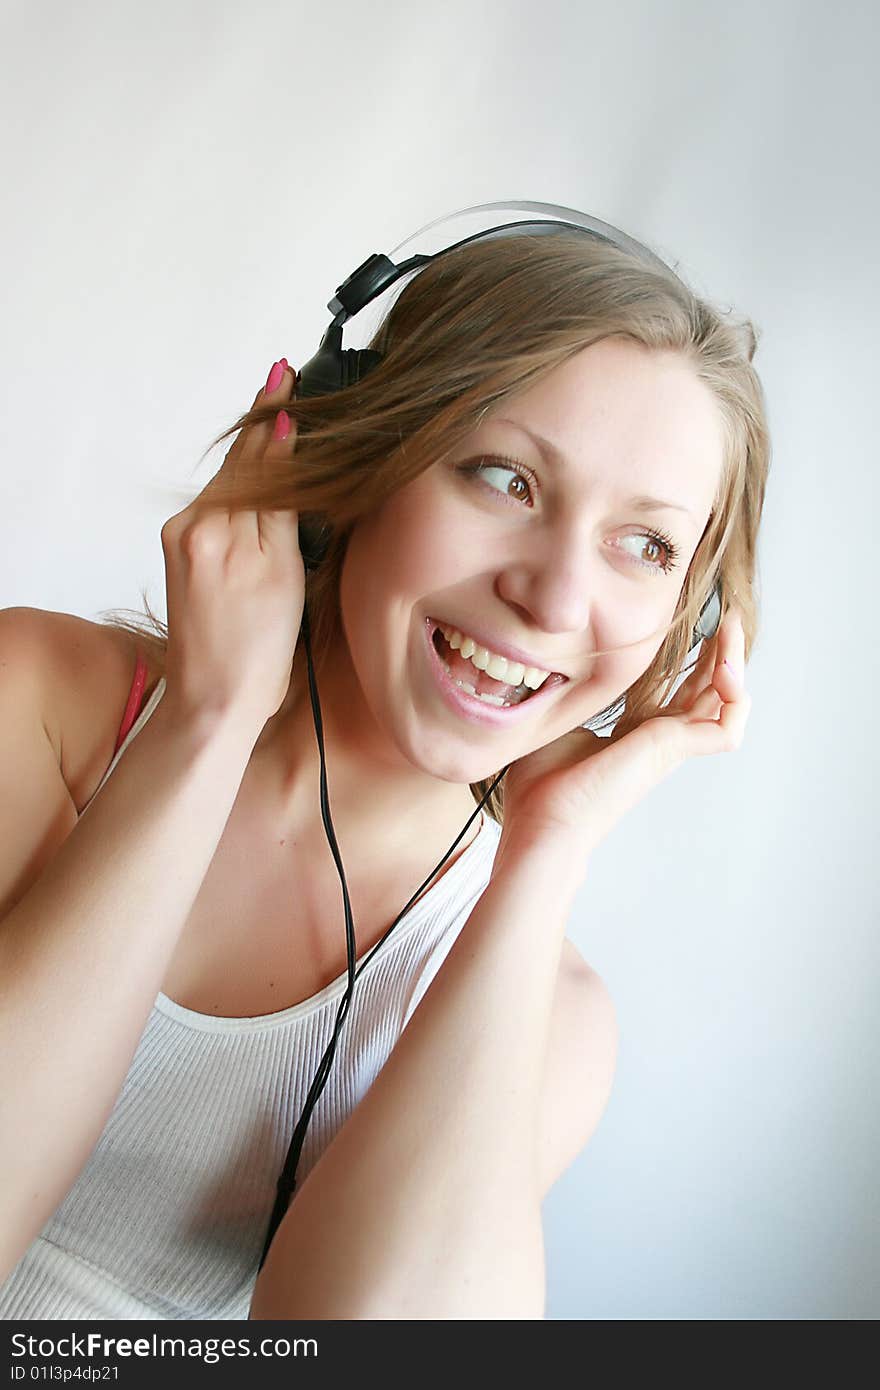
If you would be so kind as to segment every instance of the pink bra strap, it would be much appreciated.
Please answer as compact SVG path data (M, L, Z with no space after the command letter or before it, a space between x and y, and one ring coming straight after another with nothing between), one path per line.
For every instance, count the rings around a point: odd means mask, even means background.
M147 665L142 655L138 653L136 667L133 681L114 750L114 757L123 743L135 720L144 690L147 673Z

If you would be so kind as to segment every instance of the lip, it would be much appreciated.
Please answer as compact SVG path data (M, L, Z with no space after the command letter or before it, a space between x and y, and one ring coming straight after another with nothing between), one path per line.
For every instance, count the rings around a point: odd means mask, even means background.
M495 639L489 640L482 634L468 626L466 633L479 645L490 651L511 661L541 670L548 670L553 675L564 675L564 673L554 671L515 646L499 642ZM430 618L426 620L431 624L431 634L437 626L453 628L460 631L465 631L458 628L456 624Z
M568 681L563 677L554 683L552 674L542 687L520 703L506 708L489 705L459 688L448 673L434 645L433 634L441 624L432 619L426 619L424 626L424 633L429 659L436 682L444 701L458 714L466 720L477 725L499 728L507 728L531 717L547 704L554 691Z

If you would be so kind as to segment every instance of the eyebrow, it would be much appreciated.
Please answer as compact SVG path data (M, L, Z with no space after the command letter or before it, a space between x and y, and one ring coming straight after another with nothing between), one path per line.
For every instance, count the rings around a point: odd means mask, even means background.
M528 435L537 445L546 458L559 467L569 466L569 460L555 445L533 430L518 422L506 418L489 416L485 418L487 423L493 419L498 423L510 425ZM692 516L690 509L674 502L643 495L638 495L627 499L625 504L641 511L662 510L676 510Z

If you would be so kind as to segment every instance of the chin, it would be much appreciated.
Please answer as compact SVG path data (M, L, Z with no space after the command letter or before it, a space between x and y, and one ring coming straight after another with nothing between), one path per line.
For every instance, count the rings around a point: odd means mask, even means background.
M504 767L555 741L563 731L559 730L531 740L527 745L492 754L479 748L455 747L450 743L444 751L438 738L426 749L424 740L409 746L398 744L400 750L412 764L428 775L451 784L468 785L495 778Z
M477 766L472 752L468 754L458 754L452 753L446 758L441 757L435 750L435 756L414 753L408 756L410 762L430 777L455 785L468 785L495 776L504 764L486 769L484 762Z

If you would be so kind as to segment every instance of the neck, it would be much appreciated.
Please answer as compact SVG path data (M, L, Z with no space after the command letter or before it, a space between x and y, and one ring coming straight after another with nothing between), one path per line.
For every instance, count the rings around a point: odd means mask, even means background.
M477 808L468 785L447 782L429 775L406 759L375 721L366 703L343 638L335 645L315 676L319 695L330 812L345 866L402 860L420 862L433 855L426 872L440 859ZM307 657L303 640L297 646L290 685L282 708L266 723L251 756L267 779L266 789L274 812L286 830L307 845L327 845L320 807L320 758L309 689ZM455 853L473 841L481 823L478 815Z

